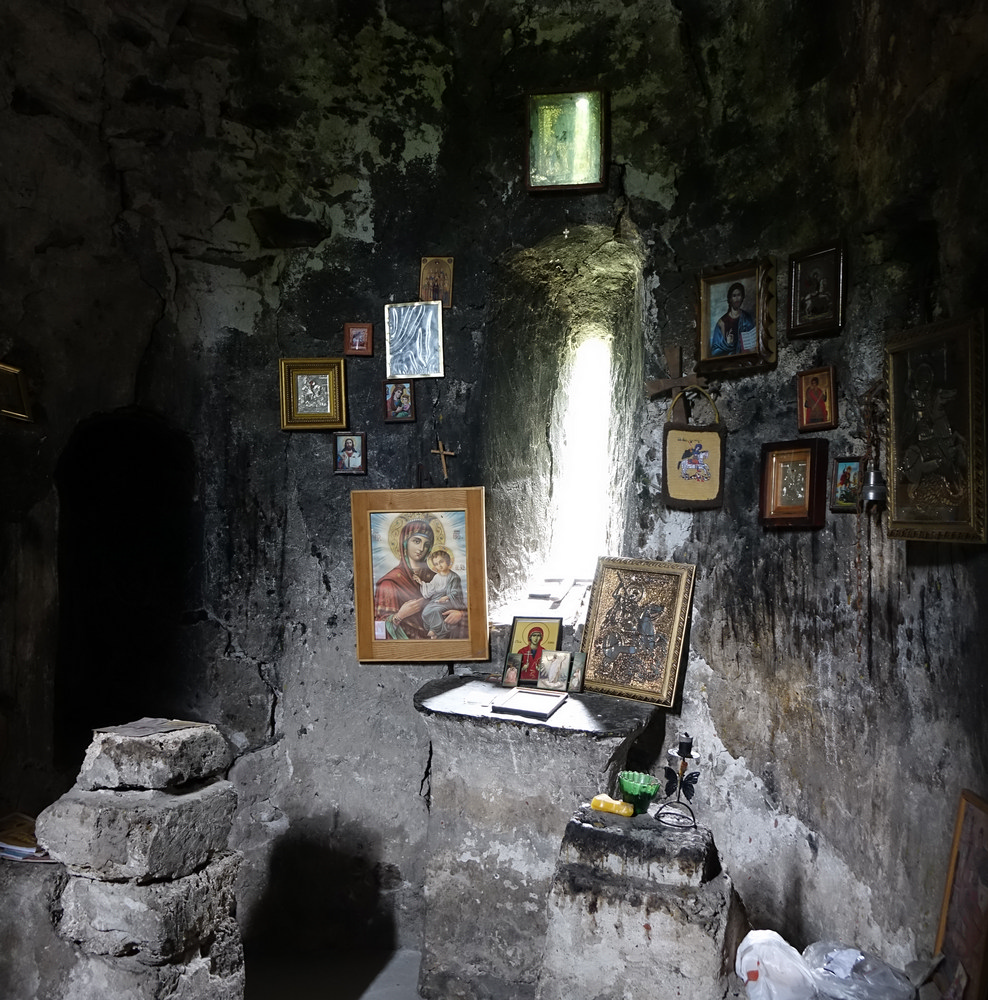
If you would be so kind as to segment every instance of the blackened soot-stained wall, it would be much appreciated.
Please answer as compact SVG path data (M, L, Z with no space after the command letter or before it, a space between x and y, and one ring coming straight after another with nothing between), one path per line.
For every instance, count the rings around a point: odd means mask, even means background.
M779 360L772 372L715 380L716 402L729 431L725 507L689 515L662 507L658 474L667 396L648 402L623 366L618 396L636 401L621 555L696 563L699 574L683 696L664 728L695 732L702 759L698 806L756 926L776 927L795 943L841 937L898 962L931 952L959 789L987 792L985 548L888 540L883 523L832 514L819 531L765 532L756 522L759 445L796 436L794 372L834 364L842 423L826 434L832 455L863 451L860 399L880 375L887 334L979 308L986 265L986 28L980 4L847 0L824 4L651 0L323 3L300 0L119 0L109 3L10 0L0 16L2 30L0 360L28 373L35 422L0 425L0 795L2 806L36 813L71 782L75 768L53 766L55 666L61 659L58 462L80 424L95 416L146 410L189 439L196 464L192 552L180 613L148 617L142 644L172 648L173 676L145 678L136 638L133 683L148 690L145 714L174 713L222 724L239 752L232 774L242 796L234 846L246 853L239 912L246 930L277 927L317 946L359 913L354 933L415 944L421 929L430 747L411 695L448 665L360 665L355 661L349 490L441 485L436 436L454 450L449 484L496 486L485 463L494 326L503 299L499 260L589 225L641 242L642 264L629 307L643 332L642 378L665 375L664 346L681 345L688 364L694 355L696 275L699 269L770 254L776 259ZM608 188L596 194L529 195L523 185L526 91L599 85L611 95ZM446 377L417 383L414 425L382 422L383 304L415 299L420 256L454 256L453 306L444 314ZM368 432L368 476L334 476L331 435L279 431L278 358L340 355L346 321L375 323L375 355L346 359L350 429ZM839 338L788 340L785 315L788 255L840 236L847 242L851 286L845 331ZM270 915L304 890L323 904L277 922ZM517 372L519 429L529 429L529 372ZM500 520L488 525L488 547L517 543ZM524 580L498 576L492 599L523 587ZM535 317L534 346L554 344ZM641 748L647 764L664 750Z

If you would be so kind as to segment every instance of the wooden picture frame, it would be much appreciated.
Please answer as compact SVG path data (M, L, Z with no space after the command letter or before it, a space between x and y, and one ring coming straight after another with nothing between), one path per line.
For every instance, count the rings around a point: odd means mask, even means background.
M385 312L386 374L388 379L442 377L444 373L442 323L442 303L438 301L419 301L408 303L386 303Z
M775 268L772 259L764 258L703 271L698 275L697 346L697 371L703 373L740 373L765 370L775 365L777 358L775 323Z
M767 443L761 448L760 523L767 528L817 528L824 524L828 443L824 438Z
M420 267L419 290L419 299L426 301L441 301L443 308L450 308L452 286L454 257L422 257Z
M373 352L373 324L367 323L348 322L344 324L344 343L343 354L349 356L371 356Z
M382 390L385 422L406 423L415 422L415 397L413 380L393 380L385 379L382 384Z
M830 510L835 513L857 513L859 499L864 475L863 456L845 456L833 458L830 484L829 503Z
M366 432L337 432L334 436L334 474L342 474L361 475L367 473L366 454Z
M4 364L0 364L0 414L10 418L27 422L32 421L32 417L26 377L21 369Z
M695 565L659 562L617 557L601 557L598 562L592 587L581 649L586 655L582 689L672 707L676 692L690 613L695 574Z
M537 686L539 678L539 667L543 650L558 650L562 632L562 618L532 617L514 617L508 643L506 658L514 654L519 656L518 684L522 686Z
M342 358L281 358L279 364L281 430L327 430L344 429L347 423L344 362Z
M813 432L836 428L839 421L835 370L833 366L826 366L798 372L796 376L797 390L797 423L799 432Z
M889 405L889 445L887 457L888 509L888 537L966 543L985 543L986 539L985 438L985 379L983 316L980 312L963 318L947 320L893 335L886 343L886 376Z
M529 192L592 191L605 189L607 180L606 132L607 96L603 90L586 90L573 92L546 92L527 95L528 144L526 149L525 186Z
M956 817L945 889L934 952L945 956L933 977L943 996L964 1000L986 1000L988 996L988 923L984 916L988 908L988 802L964 788L961 793Z
M363 662L454 662L489 659L484 489L480 487L414 490L351 491L357 659ZM437 581L440 550L448 554L456 580ZM428 592L422 588L429 583L436 584Z
M789 338L835 336L841 334L845 321L847 290L845 249L841 242L834 242L791 255L789 263Z

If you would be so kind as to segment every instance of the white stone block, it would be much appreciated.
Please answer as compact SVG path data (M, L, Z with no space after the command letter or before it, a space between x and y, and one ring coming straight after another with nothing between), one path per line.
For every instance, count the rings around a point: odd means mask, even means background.
M675 888L639 879L600 875L581 865L560 866L549 900L549 920L536 1000L571 1000L575 997L592 997L596 1000L626 1000L631 997L674 997L678 1000L716 1000L727 996L735 980L733 969L734 952L746 928L743 910L728 876L723 873L699 888Z
M198 872L172 881L141 884L132 881L110 882L78 877L70 878L61 895L62 915L57 928L60 936L74 942L87 954L113 957L131 964L159 965L180 957L191 948L196 949L216 936L217 928L235 913L234 883L241 855L227 854L215 860Z
M197 726L143 736L96 732L86 754L76 784L83 789L170 789L223 774L229 768L232 758L230 746L215 725L202 724Z
M142 881L179 878L198 870L217 854L226 851L237 796L231 783L223 779L181 794L159 791L114 791L73 788L39 815L36 826L36 836L54 858L63 863L71 873L104 880L132 879Z
M244 1000L244 971L242 963L236 971L227 971L223 962L218 964L209 956L197 956L187 965L170 965L137 969L122 967L110 959L82 955L72 971L59 995L60 1000Z

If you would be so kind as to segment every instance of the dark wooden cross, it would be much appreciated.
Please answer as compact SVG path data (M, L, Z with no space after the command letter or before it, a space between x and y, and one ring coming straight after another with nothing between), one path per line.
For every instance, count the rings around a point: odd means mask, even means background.
M664 352L670 377L651 380L645 383L645 390L648 399L653 399L657 396L667 392L674 395L683 389L691 387L706 388L707 381L705 377L697 375L695 371L684 375L682 369L682 348L677 345L665 347ZM688 417L684 397L675 402L671 416L674 421L685 422Z
M438 449L431 449L431 453L439 455L441 460L443 472L444 481L448 483L448 473L446 459L448 457L455 457L455 453L446 450L441 439L437 439Z

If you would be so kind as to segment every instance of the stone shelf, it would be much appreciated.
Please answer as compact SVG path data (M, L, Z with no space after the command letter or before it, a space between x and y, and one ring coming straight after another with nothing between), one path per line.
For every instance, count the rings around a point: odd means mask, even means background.
M460 675L427 682L414 696L414 706L422 714L432 742L431 791L426 889L427 906L419 989L424 997L526 1000L535 994L547 926L546 906L564 832L576 809L600 791L610 791L631 745L657 711L652 705L592 693L572 695L547 721L491 713L491 704L505 689L485 679Z

